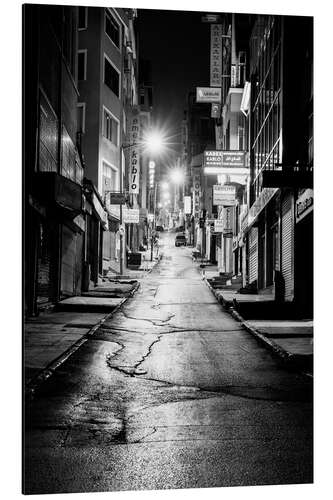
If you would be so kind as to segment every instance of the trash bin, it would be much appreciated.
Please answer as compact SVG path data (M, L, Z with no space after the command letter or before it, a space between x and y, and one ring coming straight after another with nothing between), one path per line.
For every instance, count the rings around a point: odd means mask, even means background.
M130 268L138 268L141 266L142 258L142 254L138 252L131 252L133 253L128 253L127 260L127 267Z

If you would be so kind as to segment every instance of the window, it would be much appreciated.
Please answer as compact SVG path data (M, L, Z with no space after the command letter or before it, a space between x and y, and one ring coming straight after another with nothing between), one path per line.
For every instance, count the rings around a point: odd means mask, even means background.
M117 146L118 144L118 135L119 125L118 121L114 119L110 112L108 111L104 108L103 117L103 136L113 143L113 144Z
M120 77L118 72L113 66L109 60L105 57L104 58L104 82L117 97L119 97L119 87Z
M112 16L108 10L105 10L105 31L108 36L115 45L119 48L120 46L120 28L118 24Z
M80 133L84 133L85 131L85 103L78 103L77 108L77 131Z
M103 179L103 198L107 193L108 192L113 192L117 191L118 188L117 169L105 162L103 162L103 173L102 171Z
M78 80L86 80L87 66L87 50L80 50L78 53Z
M87 29L87 28L88 22L87 24L88 16L88 11L87 7L79 7L78 10L78 29L81 30Z

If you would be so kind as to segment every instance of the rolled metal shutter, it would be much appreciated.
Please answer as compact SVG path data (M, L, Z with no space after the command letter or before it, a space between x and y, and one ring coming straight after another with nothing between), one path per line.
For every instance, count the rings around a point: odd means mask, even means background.
M283 199L282 204L281 239L282 237L281 265L282 275L284 280L285 294L285 301L291 301L294 297L294 224L293 219L292 196L289 195Z
M62 250L61 273L61 294L66 295L73 295L75 287L75 268L76 260L75 256L76 252L76 234L64 225L62 228Z
M39 226L39 242L38 246L37 275L37 304L40 305L48 302L53 299L52 276L52 234L51 230L47 224L42 221Z
M253 227L250 231L249 238L249 283L251 283L258 279L258 229Z

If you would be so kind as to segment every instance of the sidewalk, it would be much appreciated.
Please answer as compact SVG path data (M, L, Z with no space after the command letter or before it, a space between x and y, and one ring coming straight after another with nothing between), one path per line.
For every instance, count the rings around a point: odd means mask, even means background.
M70 356L89 339L104 321L118 310L125 301L134 294L139 287L139 283L135 280L125 282L119 281L114 283L104 283L78 297L72 297L59 302L51 312L45 312L36 317L27 319L24 324L24 379L26 389L31 395L41 382L45 380Z
M130 279L141 279L145 277L149 273L150 273L155 266L163 256L160 250L158 258L156 255L156 251L154 251L153 260L151 260L151 250L149 249L143 252L137 252L142 254L141 266L136 269L134 268L125 267L124 271L122 275L113 273L109 273L103 278L104 282L123 280Z
M252 294L239 294L235 285L219 285L213 282L217 275L216 265L207 268L203 274L206 283L220 304L224 307L239 321L246 330L254 336L289 366L305 370L308 374L312 374L313 366L313 319L297 318L291 304L276 304L272 295Z

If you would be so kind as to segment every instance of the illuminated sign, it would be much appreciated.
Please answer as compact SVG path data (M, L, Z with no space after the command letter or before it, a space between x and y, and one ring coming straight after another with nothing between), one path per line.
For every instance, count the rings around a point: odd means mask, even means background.
M196 90L196 102L199 103L213 103L215 102L220 103L221 101L221 88L205 87L197 87Z
M184 196L184 213L187 214L191 214L191 197L189 196Z
M222 75L222 24L211 24L211 37L210 60L210 87L221 87Z
M129 194L139 194L140 163L140 159L139 148L138 144L140 133L140 124L139 117L138 113L132 117L130 129L130 144L132 144L130 151L129 186Z
M213 205L222 206L220 205L230 206L235 204L236 202L235 196L236 194L236 188L235 186L223 185L214 185L213 188Z
M201 187L201 179L200 170L199 173L197 168L196 171L193 176L193 209L192 214L197 220L200 216L200 207Z

